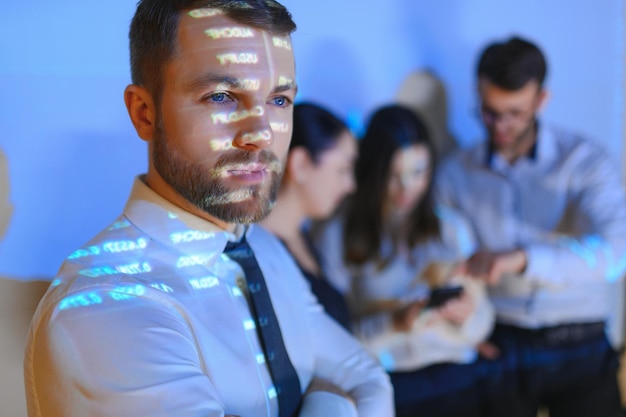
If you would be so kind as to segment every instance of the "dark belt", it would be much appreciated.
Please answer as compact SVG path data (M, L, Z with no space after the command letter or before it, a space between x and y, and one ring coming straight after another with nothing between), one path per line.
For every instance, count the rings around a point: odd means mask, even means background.
M574 323L531 329L523 328L509 325L497 324L496 331L513 334L523 337L526 342L534 346L552 347L573 344L585 341L605 335L605 322L592 322L590 323Z

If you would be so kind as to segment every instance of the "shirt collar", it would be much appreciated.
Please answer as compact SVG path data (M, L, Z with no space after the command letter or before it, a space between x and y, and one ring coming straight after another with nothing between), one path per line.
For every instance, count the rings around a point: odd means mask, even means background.
M134 181L130 196L124 209L124 215L130 222L154 239L170 245L175 241L174 237L181 234L198 233L204 236L210 235L216 238L212 240L211 249L222 251L228 241L239 241L243 235L248 233L250 227L243 225L237 225L233 233L226 231L215 224L186 211L160 196L145 184L145 176L137 176Z
M543 126L541 123L537 122L537 134L535 142L523 158L534 163L541 163L552 160L555 155L554 141L553 132L549 129ZM486 144L485 157L484 161L487 167L494 168L494 161L497 155L495 148L491 142L487 140Z

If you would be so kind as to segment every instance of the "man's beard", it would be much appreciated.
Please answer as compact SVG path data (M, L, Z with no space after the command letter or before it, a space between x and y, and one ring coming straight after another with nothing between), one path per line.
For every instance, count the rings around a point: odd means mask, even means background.
M226 152L218 158L217 163L212 167L208 167L199 160L186 158L178 149L169 147L160 119L156 124L153 142L153 152L152 157L155 168L162 178L189 202L208 214L227 223L249 224L260 221L267 216L273 207L276 200L282 177L282 168L278 158L271 152L264 150L257 152L252 152L235 149ZM270 181L236 188L229 188L219 176L223 169L233 164L246 164L256 162L266 165L271 175Z
M505 147L510 150L517 149L535 130L537 124L537 120L534 114L520 133L516 135L512 143ZM489 139L492 144L496 143L494 139L494 128L489 128L488 131L489 135Z

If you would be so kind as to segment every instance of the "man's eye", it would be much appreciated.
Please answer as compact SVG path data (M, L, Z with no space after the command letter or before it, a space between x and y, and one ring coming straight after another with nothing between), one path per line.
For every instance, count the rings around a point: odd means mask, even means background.
M288 104L288 100L286 97L282 96L278 97L276 97L272 99L272 103L275 105L282 107L286 106Z
M226 93L222 92L218 92L220 93L215 93L210 95L208 99L213 102L219 103L227 101L228 97Z

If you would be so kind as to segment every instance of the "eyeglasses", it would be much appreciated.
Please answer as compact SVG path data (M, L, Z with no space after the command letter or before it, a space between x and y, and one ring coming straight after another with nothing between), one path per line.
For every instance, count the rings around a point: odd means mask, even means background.
M486 108L483 103L477 110L478 116L487 127L495 126L499 121L501 125L514 126L526 125L534 115L535 108L534 107L529 110L524 111L515 109L501 113L487 107Z

